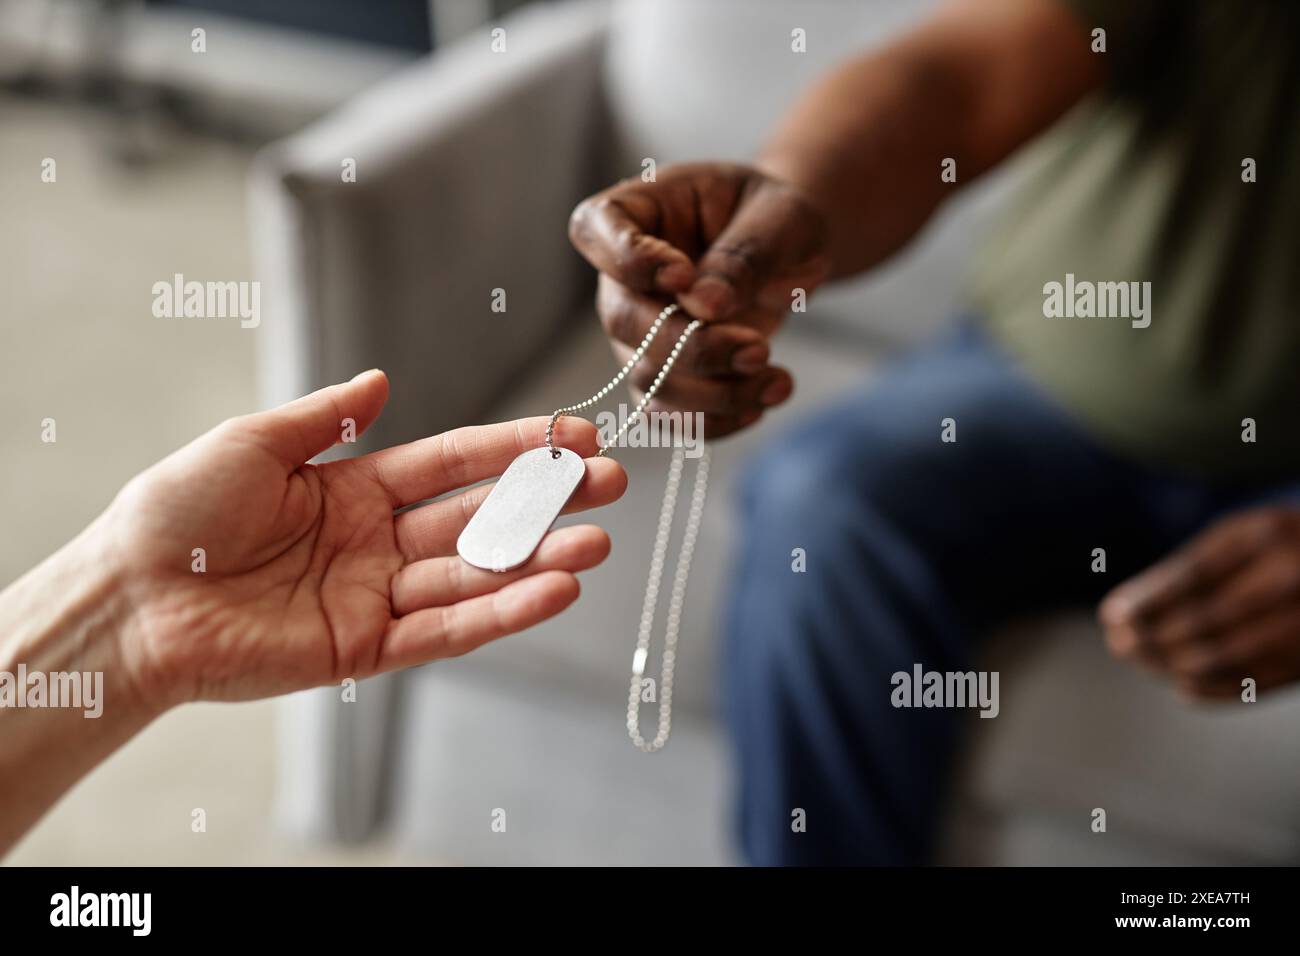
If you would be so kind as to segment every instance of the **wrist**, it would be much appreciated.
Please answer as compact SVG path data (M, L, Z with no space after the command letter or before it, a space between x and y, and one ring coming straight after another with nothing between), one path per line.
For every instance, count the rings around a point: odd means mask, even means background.
M821 220L823 227L827 224L834 207L830 191L826 187L816 156L810 156L805 149L797 146L789 146L779 139L769 144L760 154L755 163L755 167L763 176L799 197Z
M80 778L162 713L138 689L128 650L135 614L123 585L123 567L116 559L101 519L0 594L0 733L0 842L0 857Z
M100 699L94 705L111 724L141 728L167 708L141 690L134 648L138 616L126 584L126 567L113 547L102 516L61 549L17 581L0 596L0 672L15 674L20 666L30 675L80 675L87 686L101 687Z

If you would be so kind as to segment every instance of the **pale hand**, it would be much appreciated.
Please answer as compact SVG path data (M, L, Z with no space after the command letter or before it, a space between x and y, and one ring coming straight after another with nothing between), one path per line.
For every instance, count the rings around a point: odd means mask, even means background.
M388 396L387 378L377 369L274 410L228 420L131 481L102 517L102 529L130 610L119 648L130 682L149 708L157 711L182 701L253 699L370 675L460 654L554 616L575 600L580 590L574 573L597 565L610 550L606 533L589 524L552 531L526 566L503 575L471 568L455 555L455 539L489 489L484 485L398 515L396 510L497 475L521 452L542 445L546 418L462 429L360 457L313 465L307 461L340 441L350 418L358 435L377 418ZM567 512L614 502L625 490L626 476L616 461L593 458ZM557 430L557 442L588 458L596 449L595 428L583 420L565 418ZM195 549L202 549L203 571L198 571Z

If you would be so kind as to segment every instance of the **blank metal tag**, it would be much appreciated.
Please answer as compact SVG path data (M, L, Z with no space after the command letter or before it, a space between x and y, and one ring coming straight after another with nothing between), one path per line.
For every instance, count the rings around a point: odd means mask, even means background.
M522 454L513 461L468 523L457 541L457 551L466 562L476 567L499 572L513 569L527 562L585 475L585 464L582 458L571 450L560 448L556 459L548 447L539 447Z

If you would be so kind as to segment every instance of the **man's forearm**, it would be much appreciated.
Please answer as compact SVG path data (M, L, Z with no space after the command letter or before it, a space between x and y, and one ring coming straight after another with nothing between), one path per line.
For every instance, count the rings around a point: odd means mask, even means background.
M836 276L852 275L877 263L902 246L919 229L952 187L941 183L935 156L952 155L953 126L941 120L943 87L894 56L887 53L858 59L840 68L816 85L787 117L758 160L759 168L799 188L822 212L827 225L827 248Z
M851 275L878 263L906 243L947 196L988 169L1047 126L1100 81L1100 71L1087 47L1087 35L1071 13L1055 0L954 0L926 23L881 50L851 60L817 83L784 118L759 159L761 169L798 187L826 216L829 252L837 276ZM941 165L946 158L956 161L956 183L943 181Z
M0 856L82 776L150 722L152 717L135 693L122 660L120 636L130 620L111 557L102 550L96 524L0 594ZM87 690L95 699L80 695Z

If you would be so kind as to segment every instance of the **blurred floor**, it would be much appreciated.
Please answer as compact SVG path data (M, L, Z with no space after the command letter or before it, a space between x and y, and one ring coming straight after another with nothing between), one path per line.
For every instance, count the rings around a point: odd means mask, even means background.
M241 328L237 320L161 319L151 315L152 284L178 273L201 281L250 279L244 184L250 149L168 132L158 139L162 152L155 163L126 166L112 159L113 127L108 115L60 105L0 97L0 380L0 586L6 585L60 546L98 513L127 478L220 420L255 408L254 353L256 330ZM396 855L381 845L348 852L306 852L273 840L267 829L273 770L272 704L193 706L168 715L84 781L5 859L8 864L87 864L388 863ZM57 443L41 442L41 421L56 419ZM193 809L206 810L207 833L190 832ZM44 158L56 160L56 183L43 183L40 172Z

